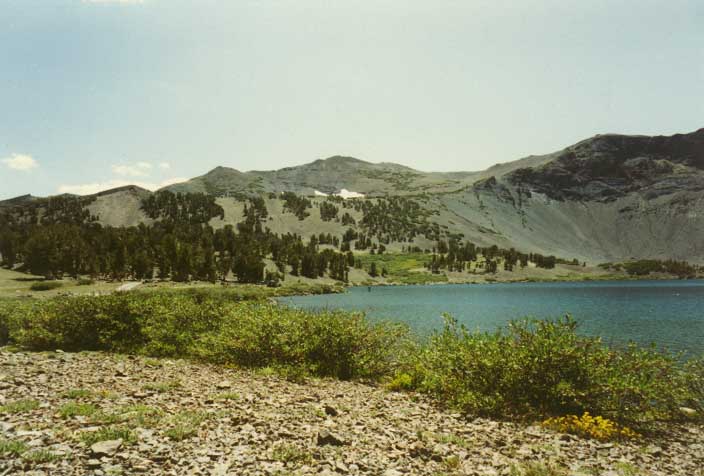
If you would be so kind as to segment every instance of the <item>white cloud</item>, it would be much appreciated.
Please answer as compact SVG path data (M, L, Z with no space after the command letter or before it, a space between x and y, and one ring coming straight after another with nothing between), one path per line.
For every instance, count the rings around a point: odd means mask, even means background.
M112 165L111 169L114 174L122 176L137 177L143 177L148 176L152 168L152 164L145 162L138 162L134 164L122 164Z
M159 168L163 170L167 170L171 168L171 164L167 162L160 162L158 165Z
M1 160L5 165L11 169L21 171L28 171L38 167L39 165L37 161L32 157L28 155L22 154L13 154L11 157L5 158Z
M72 185L68 184L60 185L58 189L58 193L67 193L79 195L89 195L116 188L129 185L134 185L149 190L154 191L166 186L187 181L188 179L179 177L175 177L163 181L159 183L145 182L136 182L119 179L115 179L102 182Z

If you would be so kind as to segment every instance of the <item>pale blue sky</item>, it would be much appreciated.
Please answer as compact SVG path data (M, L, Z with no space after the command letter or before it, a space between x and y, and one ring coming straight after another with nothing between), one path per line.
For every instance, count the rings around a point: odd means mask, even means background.
M0 0L0 199L27 193L43 195L66 191L84 192L132 181L152 187L176 178L197 176L220 164L243 170L281 168L337 154L351 155L372 162L393 161L424 170L475 170L528 155L550 152L597 133L671 134L704 128L704 2L700 0L571 1L360 1L108 0Z

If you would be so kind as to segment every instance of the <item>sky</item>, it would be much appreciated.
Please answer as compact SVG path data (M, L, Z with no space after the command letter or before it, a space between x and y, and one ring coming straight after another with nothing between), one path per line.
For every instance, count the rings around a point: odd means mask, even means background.
M245 170L267 170L302 164L334 155L347 155L373 162L395 162L426 171L477 170L530 155L552 152L600 132L655 135L691 132L704 126L704 3L700 0L465 0L291 1L196 0L0 0L0 200L24 194L90 193L132 182L151 189L203 174L219 165Z

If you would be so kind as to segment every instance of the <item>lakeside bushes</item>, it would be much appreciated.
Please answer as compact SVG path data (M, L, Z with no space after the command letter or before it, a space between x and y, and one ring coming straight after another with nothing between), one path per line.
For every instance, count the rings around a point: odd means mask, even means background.
M632 345L621 349L609 348L598 339L578 335L576 322L569 318L550 321L519 321L495 333L471 333L447 316L444 328L423 342L412 339L405 327L386 323L373 323L361 315L338 311L312 313L256 301L239 302L223 293L194 292L188 293L135 293L106 296L63 297L45 301L0 302L0 344L11 343L33 350L97 350L136 353L160 357L186 357L213 363L259 368L268 367L290 370L290 375L307 374L345 379L361 378L389 382L390 389L419 391L468 414L507 418L542 418L589 413L641 431L660 421L684 419L681 407L693 408L700 417L704 408L704 363L700 360L681 361L678 356Z
M684 365L676 355L650 348L642 348L632 344L623 349L614 349L603 344L599 338L585 337L576 333L577 323L569 317L551 321L517 321L494 333L472 333L446 315L445 326L405 362L395 381L402 382L405 388L421 391L468 413L498 417L544 416L591 413L637 428L644 428L656 422L682 419L681 406L694 408L701 414L704 402L702 361L695 360Z
M406 332L402 326L384 323L371 323L364 316L340 312L309 313L264 302L233 302L225 293L210 295L194 291L189 293L121 294L106 296L63 297L45 301L17 302L0 307L0 343L13 343L32 350L61 350L70 351L95 350L145 354L158 357L175 357L194 358L215 363L254 367L296 368L310 374L344 379L359 378L379 378L391 372L398 346Z

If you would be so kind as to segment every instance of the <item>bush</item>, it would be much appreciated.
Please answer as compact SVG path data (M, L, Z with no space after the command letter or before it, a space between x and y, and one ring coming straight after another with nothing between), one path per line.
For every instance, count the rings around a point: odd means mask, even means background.
M600 339L580 336L576 333L577 324L569 317L553 321L521 321L511 323L507 329L492 333L471 333L447 316L444 330L436 334L405 363L403 371L409 375L414 389L427 393L468 413L500 417L531 416L556 416L588 412L630 426L643 428L657 421L681 419L680 406L685 405L701 411L704 400L700 378L698 386L692 383L694 362L683 368L676 356L634 346L621 350L611 349L601 343Z
M249 367L298 367L313 375L337 377L342 379L379 377L390 372L396 347L406 333L405 329L397 325L370 323L364 316L340 312L311 313L261 302L232 303L217 293L215 298L199 293L184 293L147 294L131 293L106 296L87 296L63 297L16 307L0 308L0 329L5 328L6 340L33 350L51 350L59 348L68 351L95 350L132 352L161 357L190 357L212 362L234 364Z
M228 314L221 322L221 326L205 335L199 341L198 354L206 360L252 367L277 367L294 365L304 367L312 374L322 376L332 376L344 379L359 377L379 377L390 372L395 347L406 330L400 327L388 324L371 324L361 315L338 312L328 312L312 313L269 304L245 304L230 308Z
M130 301L117 295L99 297L87 296L58 298L47 301L37 301L20 307L9 316L9 341L34 350L51 350L59 348L67 351L98 350L130 351L138 349L143 343L137 317L130 308Z
M89 278L81 278L77 280L77 285L82 286L92 285L96 283L95 282L93 279Z
M35 291L47 291L57 289L63 286L63 282L53 281L41 281L34 283L30 286L30 290Z

